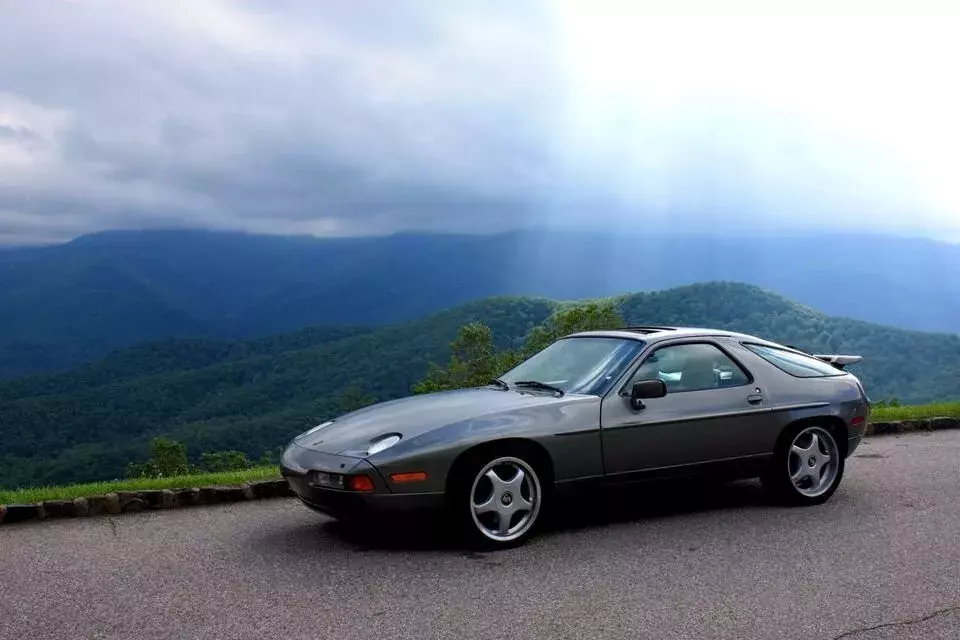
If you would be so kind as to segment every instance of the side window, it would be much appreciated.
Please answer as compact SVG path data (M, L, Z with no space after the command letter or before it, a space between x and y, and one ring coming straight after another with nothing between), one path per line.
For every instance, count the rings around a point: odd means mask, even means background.
M661 379L666 383L669 392L693 391L745 385L750 381L749 375L717 347L707 343L694 343L662 347L646 358L630 381L630 385L640 380Z
M828 363L813 357L781 349L744 342L743 346L749 349L775 366L791 375L804 378L817 377L823 377L843 375L844 372Z

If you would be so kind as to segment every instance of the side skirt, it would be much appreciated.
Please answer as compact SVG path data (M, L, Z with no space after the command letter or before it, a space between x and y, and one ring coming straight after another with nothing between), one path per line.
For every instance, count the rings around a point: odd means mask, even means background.
M585 489L607 486L618 486L677 479L710 479L718 481L731 481L758 477L762 475L768 466L773 455L772 452L721 460L636 471L632 472L582 478L557 482L555 488L558 493L578 492Z

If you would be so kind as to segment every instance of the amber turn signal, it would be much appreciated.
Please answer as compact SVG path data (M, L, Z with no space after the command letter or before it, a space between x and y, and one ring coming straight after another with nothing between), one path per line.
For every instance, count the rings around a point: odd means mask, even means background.
M349 489L355 491L368 492L374 490L374 485L371 479L365 475L349 476L347 485Z
M404 483L421 482L427 480L427 474L424 472L408 472L404 473L395 473L390 476L392 481L396 483Z

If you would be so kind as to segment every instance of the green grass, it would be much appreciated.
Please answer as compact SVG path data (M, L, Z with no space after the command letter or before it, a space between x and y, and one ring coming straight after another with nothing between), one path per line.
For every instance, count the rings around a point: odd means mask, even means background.
M261 480L280 479L279 470L274 466L263 466L239 471L208 473L160 478L133 479L62 486L53 486L4 490L0 489L0 504L27 504L41 502L47 500L62 500L100 495L111 492L200 487L218 485L240 485L247 482Z
M873 407L871 418L871 422L882 422L939 417L949 417L960 418L960 402L892 407Z

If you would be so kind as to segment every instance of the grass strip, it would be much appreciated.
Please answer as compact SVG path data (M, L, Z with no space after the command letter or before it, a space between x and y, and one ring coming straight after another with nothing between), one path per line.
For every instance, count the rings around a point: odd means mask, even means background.
M130 479L61 486L49 486L8 490L0 489L0 504L30 504L50 500L67 500L75 498L101 495L112 492L200 487L221 485L225 486L238 485L254 481L280 479L279 470L276 466L263 466L243 470L157 478Z
M943 403L908 406L910 405L891 407L887 406L873 407L871 414L871 422L889 422L903 420L912 420L942 417L960 418L960 402Z

